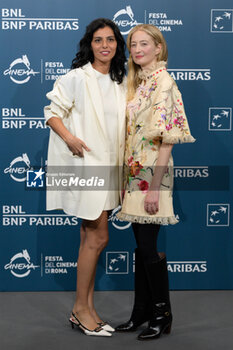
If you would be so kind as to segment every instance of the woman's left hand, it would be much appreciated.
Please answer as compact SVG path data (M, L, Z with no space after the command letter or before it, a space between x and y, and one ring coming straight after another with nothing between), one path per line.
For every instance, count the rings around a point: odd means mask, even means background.
M155 214L158 212L159 208L159 199L160 191L158 190L149 190L146 195L145 197L144 204L144 208L147 213L151 215Z

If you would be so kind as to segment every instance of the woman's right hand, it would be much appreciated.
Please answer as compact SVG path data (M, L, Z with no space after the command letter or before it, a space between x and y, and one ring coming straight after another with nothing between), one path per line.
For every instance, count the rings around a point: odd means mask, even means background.
M147 213L151 215L156 215L159 210L159 203L160 191L158 190L149 190L146 195L145 197L144 204L144 208Z
M84 148L87 152L91 151L82 140L73 135L64 125L62 120L59 117L55 116L50 118L47 122L48 124L53 130L55 132L60 136L67 145L71 152L75 155L82 157L84 156L83 151Z
M83 141L77 137L73 135L69 135L69 136L65 141L68 147L74 156L75 155L76 155L80 157L84 157L83 150L84 148L87 152L91 151Z

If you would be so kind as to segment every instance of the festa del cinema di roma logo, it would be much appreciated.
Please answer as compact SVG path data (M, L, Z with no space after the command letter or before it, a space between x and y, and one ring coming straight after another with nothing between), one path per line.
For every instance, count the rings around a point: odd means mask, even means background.
M121 205L118 206L118 207L114 209L108 219L108 221L111 221L113 226L117 229L119 230L123 230L128 229L131 225L131 223L130 222L126 222L121 220L117 218L116 214L120 211L121 207Z
M122 35L126 35L130 32L131 28L142 23L139 23L135 20L133 11L132 10L131 6L127 5L125 9L121 9L115 13L114 17L113 15L113 20L118 26L120 30Z
M3 73L6 77L8 74L10 78L14 83L19 84L24 84L28 82L33 75L33 78L36 74L40 74L40 72L35 72L31 67L30 62L27 56L28 55L22 55L22 58L18 58L13 61L10 65L8 69L6 69Z
M21 252L16 254L11 258L9 263L4 266L5 271L6 270L10 269L11 274L18 278L23 278L28 276L31 272L31 270L36 270L34 269L41 267L38 265L34 265L31 261L30 255L26 249L25 249Z
M11 178L15 181L20 182L22 182L26 180L26 174L27 172L30 168L30 161L27 154L23 152L22 156L19 156L12 160L9 166L10 167L5 168L4 171L5 174L9 173Z

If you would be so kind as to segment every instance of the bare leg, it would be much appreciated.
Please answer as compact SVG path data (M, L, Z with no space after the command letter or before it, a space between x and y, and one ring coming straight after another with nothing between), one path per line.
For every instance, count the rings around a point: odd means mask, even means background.
M90 287L88 298L88 303L91 313L93 317L97 323L103 322L103 320L98 315L94 305L94 289L95 279L96 269L95 272L93 276L93 278L91 282Z
M94 302L94 288L95 282L96 268L95 270L90 284L90 288L88 296L88 302L89 308L93 318L95 319L96 323L100 323L104 321L100 318L95 309ZM80 231L80 244L79 253L83 246L86 239L86 234L85 227L86 226L82 225Z
M91 221L85 220L82 225L83 227L81 230L81 243L79 251L78 263L77 284L77 289L76 300L74 305L73 312L76 312L80 322L84 324L87 328L92 329L96 328L96 321L92 314L89 304L91 298L92 302L91 308L94 307L93 302L93 294L94 282L96 267L100 253L104 249L107 244L108 240L107 212L104 211L97 220ZM96 309L93 308L92 311Z

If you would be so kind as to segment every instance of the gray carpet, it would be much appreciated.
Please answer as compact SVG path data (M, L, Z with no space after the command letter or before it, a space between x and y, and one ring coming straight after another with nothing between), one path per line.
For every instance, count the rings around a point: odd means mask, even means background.
M72 330L67 320L74 300L74 292L68 292L0 293L0 350L62 350L66 349L95 350L119 350L120 348L129 350L146 349L173 350L233 350L233 291L177 291L171 293L171 297L174 319L172 333L164 336L157 340L143 342L136 340L136 336L145 325L133 333L127 334L116 333L110 338L85 336L78 329ZM96 292L96 307L101 316L114 326L129 318L133 300L133 292Z

